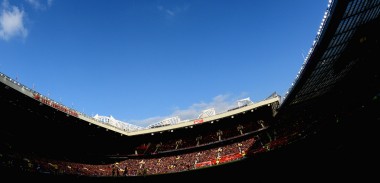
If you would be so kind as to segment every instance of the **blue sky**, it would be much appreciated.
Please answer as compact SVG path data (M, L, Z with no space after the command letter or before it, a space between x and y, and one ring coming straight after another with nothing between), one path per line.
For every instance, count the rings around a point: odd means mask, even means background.
M288 1L224 0L55 0L0 0L0 71L27 86L67 106L92 116L96 114L113 117L119 120L144 127L168 117L179 116L182 120L196 118L203 109L214 108L219 113L237 105L237 100L249 97L254 103L263 100L275 91L283 97L294 80L315 37L329 1L314 1L296 0Z

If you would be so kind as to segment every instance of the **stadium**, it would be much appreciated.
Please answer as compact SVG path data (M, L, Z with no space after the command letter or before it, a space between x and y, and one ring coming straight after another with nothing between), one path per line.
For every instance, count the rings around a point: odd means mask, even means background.
M129 124L121 123L112 117L87 115L49 98L9 77L4 73L0 73L0 102L3 119L0 130L0 162L1 174L13 179L26 178L65 180L118 181L122 182L129 181L188 180L195 181L233 177L237 179L262 180L274 179L273 175L292 176L293 172L314 176L318 166L324 167L320 175L339 175L334 170L356 170L353 164L362 163L367 157L357 157L376 133L369 133L371 126L380 120L380 72L376 63L380 58L380 0L333 0L329 3L319 30L302 67L287 94L283 98L276 93L268 94L267 98L254 103L248 98L238 101L238 107L218 114L212 109L203 111L197 119L180 121L175 116L144 128Z

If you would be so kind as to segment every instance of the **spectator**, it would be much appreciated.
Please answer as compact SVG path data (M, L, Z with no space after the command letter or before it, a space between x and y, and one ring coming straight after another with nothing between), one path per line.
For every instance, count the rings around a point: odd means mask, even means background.
M220 141L221 141L222 136L221 138L222 134L223 136L223 132L219 129L216 134L217 134L219 142Z
M200 140L202 140L202 136L200 135L196 137L196 146L199 146L200 144Z
M244 128L240 123L237 127L237 131L241 132L240 133L240 135L243 135L243 130Z
M142 160L139 162L140 166L139 167L140 169L144 167L145 163L145 162L146 161Z

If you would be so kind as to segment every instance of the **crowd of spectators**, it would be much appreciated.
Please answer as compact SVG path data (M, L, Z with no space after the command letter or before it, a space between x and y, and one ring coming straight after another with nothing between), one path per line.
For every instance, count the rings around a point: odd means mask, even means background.
M96 165L92 164L75 163L66 161L60 161L31 156L29 157L23 156L19 154L0 154L0 160L1 166L19 170L38 173L55 174L66 174L84 176L132 176L156 174L162 174L185 171L191 170L206 166L212 166L240 159L244 157L247 150L255 141L255 138L250 138L248 139L231 143L205 150L179 154L166 156L146 158L132 158L119 161L109 164L100 164Z
M165 153L161 148L165 146L169 142L162 142L150 147L154 147L149 150L155 152L161 151L161 153L149 156L127 156L126 159L121 159L112 163L104 164L96 164L76 163L68 161L60 161L27 155L23 155L15 153L11 154L11 147L6 146L6 143L1 145L3 150L8 148L8 151L0 152L0 159L1 167L5 167L22 171L51 174L64 174L84 176L134 176L158 174L164 174L192 170L209 166L214 166L244 158L246 154L255 156L255 154L273 150L303 138L315 132L315 128L319 123L314 117L313 120L307 121L304 119L296 120L292 122L284 122L274 128L266 128L262 120L258 123L264 130L257 133L251 133L244 130L249 127L240 124L236 124L236 128L228 130L224 129L223 130L217 129L209 134L214 136L214 138L200 135L192 136L193 142L189 144L187 138L173 140L173 144L170 148L173 153ZM224 138L224 134L230 134L235 130L235 135ZM206 143L204 139L213 139ZM194 148L199 146L206 146L203 148ZM235 138L237 137L246 137L244 138Z
M147 154L147 155L172 151L187 149L206 145L235 138L242 136L262 130L266 128L265 122L262 120L256 120L258 121L243 123L238 123L237 125L229 126L222 126L221 128L208 131L204 131L203 133L193 136L180 136L176 138L170 139L163 141L158 141L155 139L151 139L155 142L145 142L139 145L135 148L134 155L142 155Z

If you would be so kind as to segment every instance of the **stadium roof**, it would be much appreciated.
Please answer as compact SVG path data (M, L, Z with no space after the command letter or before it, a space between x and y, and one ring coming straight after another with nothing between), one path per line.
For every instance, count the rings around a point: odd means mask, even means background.
M316 37L303 66L297 76L297 77L280 107L285 108L295 104L307 101L320 96L332 90L336 84L345 79L347 74L350 74L351 70L356 63L361 61L359 58L363 55L359 52L366 48L364 42L371 42L375 39L370 40L371 36L369 31L374 31L374 29L369 30L365 30L365 27L374 22L378 22L380 11L380 1L374 1L352 0L354 1L334 1L329 5Z

